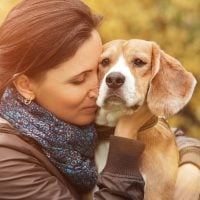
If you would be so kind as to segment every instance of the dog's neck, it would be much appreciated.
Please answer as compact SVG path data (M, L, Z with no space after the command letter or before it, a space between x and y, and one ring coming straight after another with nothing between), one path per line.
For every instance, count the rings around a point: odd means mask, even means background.
M120 113L120 116L113 115L111 111L111 113L101 108L97 116L96 123L97 121L96 127L100 136L100 138L105 139L107 138L114 133L116 124L118 119L125 114L126 115L131 115L133 126L134 124L138 131L141 131L148 128L152 127L157 123L158 119L158 117L153 114L152 113L146 104L144 104L136 111L134 111L129 108L130 109L126 112L124 112ZM113 119L114 119L113 122L115 122L110 124L113 126L109 126L109 120L112 120L111 116L108 120L109 113L112 116L114 116Z
M153 114L148 107L147 104L145 104L141 106L138 110L139 111L136 111L132 118L133 118L133 122L136 127L138 128L138 132L139 132L145 129L152 127L157 123L158 119L158 117Z

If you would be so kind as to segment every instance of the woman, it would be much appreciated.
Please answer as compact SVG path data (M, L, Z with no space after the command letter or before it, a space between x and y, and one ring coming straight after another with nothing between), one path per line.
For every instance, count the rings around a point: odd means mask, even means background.
M1 125L0 132L0 199L46 199L50 200L73 199L80 199L81 194L90 191L97 183L100 189L94 195L94 199L143 199L144 182L138 168L139 158L145 146L139 142L134 140L138 127L132 127L129 121L119 120L115 132L115 136L111 136L109 154L106 166L97 181L97 170L94 163L94 150L97 136L93 123L97 107L95 102L98 94L98 59L101 52L102 44L96 28L100 21L98 16L92 15L88 7L78 0L25 0L12 10L1 27L0 32L0 76L2 96L0 106ZM199 144L195 140L188 144L187 139L185 146L193 156L194 160L186 159L187 152L182 157L183 166L194 166L192 183L196 183L196 174L199 170L195 165L199 166L197 153ZM183 179L184 175L178 175L178 181ZM194 165L186 163L194 163Z

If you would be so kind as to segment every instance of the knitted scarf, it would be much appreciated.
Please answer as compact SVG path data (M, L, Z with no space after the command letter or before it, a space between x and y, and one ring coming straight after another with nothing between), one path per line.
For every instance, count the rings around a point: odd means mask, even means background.
M54 115L46 110L35 102L31 102L28 106L24 104L24 97L20 95L14 87L8 87L2 97L0 104L0 116L5 119L17 130L23 134L34 139L42 148L43 151L50 160L71 182L79 191L87 191L93 188L96 183L97 177L97 170L94 161L94 152L97 135L93 125L79 126L67 123L59 119Z

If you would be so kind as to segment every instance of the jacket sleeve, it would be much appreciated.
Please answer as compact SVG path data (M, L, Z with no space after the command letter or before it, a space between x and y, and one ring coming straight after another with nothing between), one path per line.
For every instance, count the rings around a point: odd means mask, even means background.
M134 200L143 200L144 196L144 182L142 177L139 171L139 163L140 157L144 149L144 145L141 142L129 139L113 136L111 136L110 140L110 144L108 156L107 163L104 169L99 176L98 181L99 192L98 190L94 195L94 200L123 200L127 199Z
M200 196L200 189L199 185L200 181L200 141L197 139L189 137L184 136L182 131L180 130L179 130L175 132L176 136L176 141L179 149L180 159L179 167L176 182L175 195L174 200L185 199L187 199L198 200Z
M198 138L193 138L186 136L184 136L184 133L180 130L178 129L174 131L174 132L176 136L176 142L178 146L180 158L180 161L179 166L183 165L184 164L189 163L194 165L200 169L200 140L196 139Z
M16 199L43 200L47 199L50 200L73 200L78 199L73 197L69 189L54 176L49 173L44 167L40 165L39 161L35 158L14 149L9 148L1 146L0 151L0 199L8 200L12 199Z

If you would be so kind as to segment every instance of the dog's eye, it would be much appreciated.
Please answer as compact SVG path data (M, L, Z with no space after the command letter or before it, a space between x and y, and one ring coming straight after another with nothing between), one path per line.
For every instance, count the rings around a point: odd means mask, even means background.
M109 58L105 58L99 63L104 67L110 64L110 59Z
M147 63L138 58L137 58L133 60L133 64L138 67L141 67Z

